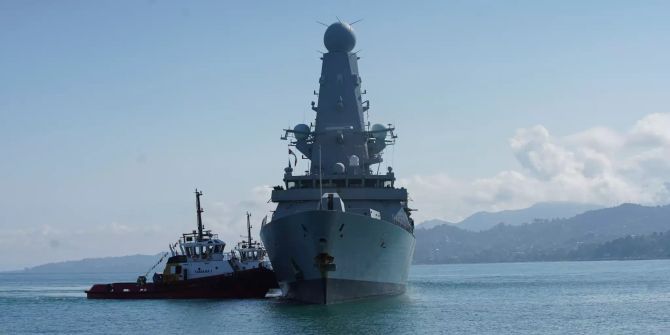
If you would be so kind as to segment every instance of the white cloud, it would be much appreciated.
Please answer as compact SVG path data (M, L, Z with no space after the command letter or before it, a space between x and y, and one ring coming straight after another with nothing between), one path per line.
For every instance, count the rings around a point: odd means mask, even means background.
M457 221L474 212L482 210L492 211L527 207L537 202L550 201L568 201L607 205L614 205L624 202L648 204L664 204L670 200L670 113L648 115L635 123L628 132L619 132L603 127L597 127L563 137L554 137L542 124L517 130L509 140L511 150L522 168L518 170L502 171L493 176L468 180L457 180L444 173L426 176L416 175L398 181L408 188L414 201L413 206L419 207L416 217L417 221L434 218Z
M630 142L633 144L637 144L643 146L662 146L666 148L670 145L670 113L655 113L647 116L637 122L630 132Z
M583 167L575 157L574 153L559 145L551 138L547 129L542 126L538 125L527 129L518 129L515 135L509 141L510 146L521 165L537 177L543 179L550 179L561 174L577 174Z

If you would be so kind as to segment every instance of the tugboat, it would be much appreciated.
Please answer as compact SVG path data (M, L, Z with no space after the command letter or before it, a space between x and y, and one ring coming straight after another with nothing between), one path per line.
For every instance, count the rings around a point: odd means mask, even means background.
M247 239L241 242L230 252L224 252L226 244L209 230L205 230L202 221L200 199L203 193L196 188L197 230L183 234L177 243L169 246L171 254L162 273L155 273L151 282L147 282L146 274L138 277L137 281L106 284L95 284L86 292L88 299L183 299L206 298L263 298L269 290L278 287L274 272L263 245L251 238L250 214L247 212Z

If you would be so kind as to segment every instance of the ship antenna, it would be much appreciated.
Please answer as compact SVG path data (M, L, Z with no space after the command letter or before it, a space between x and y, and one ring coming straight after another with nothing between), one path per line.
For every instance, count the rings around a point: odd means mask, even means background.
M250 220L251 215L248 211L246 214L247 218L247 222L248 238L248 244L249 248L251 248L252 240L251 234L251 230L252 226L251 227Z
M202 191L198 191L196 187L195 193L196 195L197 221L198 227L198 242L201 242L203 237L203 228L202 219L201 215L203 211L200 204L200 198L203 194ZM202 245L200 248L201 254L202 252Z

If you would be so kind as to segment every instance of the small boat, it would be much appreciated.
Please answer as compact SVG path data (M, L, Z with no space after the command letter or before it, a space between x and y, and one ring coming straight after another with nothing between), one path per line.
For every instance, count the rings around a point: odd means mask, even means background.
M275 275L265 249L261 244L251 238L250 214L247 212L247 240L238 243L236 247L228 253L224 251L226 244L209 230L203 230L200 202L201 192L196 189L196 201L198 230L183 234L177 243L170 245L170 256L162 273L155 273L151 282L147 282L147 274L139 276L136 282L125 282L93 285L86 293L88 299L152 299L237 298L263 298L270 289L278 288Z

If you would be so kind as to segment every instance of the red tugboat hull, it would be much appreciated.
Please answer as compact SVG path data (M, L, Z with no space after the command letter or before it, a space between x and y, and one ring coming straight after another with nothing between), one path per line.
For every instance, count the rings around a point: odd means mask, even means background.
M168 283L148 283L141 285L134 283L95 284L89 290L85 291L88 299L215 299L264 298L269 289L278 287L275 275L272 270L264 268L257 268L228 274Z

